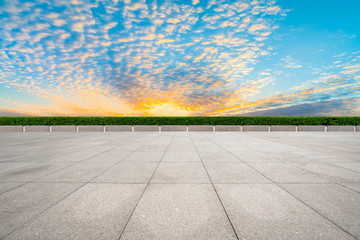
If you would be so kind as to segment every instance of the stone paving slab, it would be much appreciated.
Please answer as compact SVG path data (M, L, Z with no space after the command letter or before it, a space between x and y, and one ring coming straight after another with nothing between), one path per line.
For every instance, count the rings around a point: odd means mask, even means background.
M158 164L157 162L120 162L114 166L110 169L103 173L93 180L93 182L106 182L135 183L147 183L150 179L156 168Z
M0 132L0 239L7 235L6 239L214 239L352 239L359 238L360 165L360 135L356 132L244 132L59 132L55 133L39 132L18 133L14 132Z
M237 239L217 197L211 185L198 184L154 184L149 186L131 218L120 239L138 240L149 239L155 240L172 239L196 239L200 240L217 239Z
M204 162L206 168L211 178L214 183L270 183L270 181L262 175L250 167L246 164L241 162Z
M85 186L67 198L51 208L34 221L30 222L17 231L4 239L36 239L40 240L55 239L62 239L66 240L71 239L117 239L120 235L144 188L144 185L136 184L131 185L107 184L90 184Z
M210 183L210 180L208 176L202 163L200 162L161 162L156 172L151 181L151 183Z
M186 162L190 161L191 162L196 161L194 162L200 161L200 159L198 153L195 151L187 151L189 152L181 151L170 151L168 148L168 150L165 154L162 160L164 162L168 161L173 162L173 161L178 162Z
M0 195L0 217L1 221L0 226L0 238L2 238L39 214L78 188L81 185L77 183L68 184L60 183L53 184L45 183L31 183L22 186L11 191L6 192ZM21 238L24 239L32 239L28 236Z
M4 192L8 191L17 187L23 184L24 183L18 182L0 182L0 194Z
M295 196L307 204L334 223L350 233L356 238L360 238L360 195L353 191L335 184L304 184L300 185L296 184L284 184L283 187Z
M355 239L320 215L274 184L256 184L238 185L234 184L230 185L218 184L216 188L223 203L229 214L230 219L240 239L340 239Z
M287 183L291 182L300 183L314 183L321 182L319 183L329 182L329 181L321 177L286 163L268 163L250 162L249 164L255 169L271 180L277 183Z

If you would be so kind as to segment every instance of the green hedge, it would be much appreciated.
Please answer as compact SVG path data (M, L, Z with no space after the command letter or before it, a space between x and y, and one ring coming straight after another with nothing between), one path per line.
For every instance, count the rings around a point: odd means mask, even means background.
M0 125L360 125L360 117L0 117Z

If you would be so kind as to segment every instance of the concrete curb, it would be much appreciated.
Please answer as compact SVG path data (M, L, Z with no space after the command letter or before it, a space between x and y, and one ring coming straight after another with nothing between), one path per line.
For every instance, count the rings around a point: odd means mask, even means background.
M161 132L179 131L186 132L187 130L187 126L185 125L162 125L161 128Z
M242 126L240 125L216 125L215 127L215 131L218 132L241 132L242 130Z
M50 126L50 131L53 132L77 132L77 126L73 125L53 125L55 126Z
M23 129L24 132L50 132L50 126L40 126L30 125L28 126L24 126Z
M328 126L306 125L263 125L215 125L217 126L209 125L161 125L163 126L155 125L82 125L52 125L54 126L42 125L37 126L33 125L27 125L25 126L15 125L13 126L0 126L0 132L275 132L279 131L300 132L360 132L360 126Z
M290 131L294 132L297 131L297 126L293 125L272 125L270 126L270 130L271 132L280 131Z
M306 125L302 126L304 125L299 125L298 127L298 131L301 132L312 131L310 132L315 131L325 132L326 130L326 126L318 126Z
M354 126L327 126L327 131L332 132L354 132L356 131L356 127Z
M80 132L104 132L104 126L102 125L80 125L78 126L77 127L77 131Z
M249 131L253 132L253 131L257 132L260 131L265 132L263 131L268 132L270 131L270 126L266 125L243 125L242 131L243 129L244 133L245 131Z
M105 128L105 132L132 132L132 125L106 125Z
M23 126L0 126L0 132L23 132Z
M196 132L200 131L205 132L212 132L214 131L214 127L211 125L189 125L188 127L188 131L191 132Z
M158 132L160 131L160 127L157 125L134 125L134 132Z

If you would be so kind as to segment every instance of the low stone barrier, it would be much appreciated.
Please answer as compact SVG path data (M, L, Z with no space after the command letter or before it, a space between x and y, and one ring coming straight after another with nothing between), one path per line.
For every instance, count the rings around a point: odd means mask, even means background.
M322 126L310 125L299 125L297 131L306 131L304 132L310 131L310 132L314 131L325 132L326 130L326 126Z
M78 132L104 132L104 126L102 125L79 125L78 127L77 125Z
M187 126L185 125L162 125L161 128L161 132L165 132L178 131L185 131L186 133L187 129Z
M53 125L55 126L50 126L50 131L53 132L77 132L77 126L73 125Z
M24 126L23 131L26 132L50 132L50 126L44 126L40 125L42 126L28 125L30 126Z
M250 132L257 131L268 132L270 130L270 126L266 125L244 125L242 129L244 132L247 131L252 131Z
M159 132L159 126L157 125L135 125L134 128L134 132L144 132L142 131L149 132Z
M354 132L356 130L355 126L327 126L327 131L332 132Z
M23 130L23 126L0 126L0 132L22 132Z
M210 132L214 131L214 127L211 125L189 125L188 127L188 131L191 132L196 131L194 132L199 131Z
M132 132L132 125L106 125L105 128L105 132Z
M280 131L295 131L297 130L297 126L293 125L272 125L270 126L270 130L271 132Z
M360 126L328 126L306 125L298 125L300 126L292 125L242 125L244 126L236 125L218 125L214 126L210 125L164 125L160 126L156 125L105 125L107 126L101 125L56 125L52 126L42 125L30 125L22 126L17 125L13 126L0 126L0 132L133 132L187 132L185 131L194 132L266 132L287 131L296 132L294 131L303 132L360 132Z
M215 131L218 132L241 132L242 130L242 126L240 125L216 125L215 127Z

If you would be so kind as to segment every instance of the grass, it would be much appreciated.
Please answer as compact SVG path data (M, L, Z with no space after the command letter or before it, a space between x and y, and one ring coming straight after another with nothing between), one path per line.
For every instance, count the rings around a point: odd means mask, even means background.
M0 125L360 125L360 117L0 117Z

